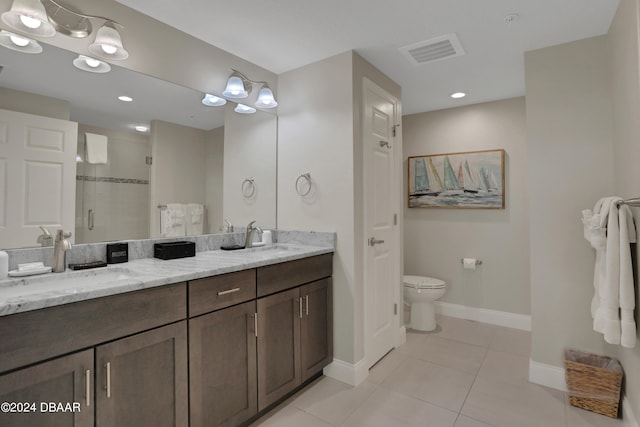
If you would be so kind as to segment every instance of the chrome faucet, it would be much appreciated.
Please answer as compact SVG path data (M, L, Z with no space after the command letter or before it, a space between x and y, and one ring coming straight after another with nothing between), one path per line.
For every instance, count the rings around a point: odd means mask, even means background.
M234 227L232 223L229 220L225 219L224 220L223 231L228 232L230 232L229 233L234 231Z
M72 244L67 239L71 237L72 233L64 233L62 229L58 229L56 234L53 259L52 264L52 271L57 273L65 271L66 267L66 251L72 248Z
M253 245L253 234L256 230L257 229L253 227L253 224L257 221L251 221L247 226L246 231L245 248L251 248Z
M43 234L38 236L37 241L37 243L41 244L42 248L43 247L53 246L53 237L49 231L44 227L40 225L40 228L43 232Z

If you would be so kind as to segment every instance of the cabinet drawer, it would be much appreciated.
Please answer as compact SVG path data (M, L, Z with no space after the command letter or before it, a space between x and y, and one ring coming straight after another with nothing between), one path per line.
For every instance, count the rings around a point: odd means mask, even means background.
M186 318L186 285L181 283L63 305L0 317L0 372L6 371L60 355L177 321Z
M297 286L315 281L332 275L332 258L333 254L324 254L318 256L257 268L257 293L259 297L271 294Z
M200 279L189 282L189 316L192 317L240 303L251 300L256 298L256 273L255 269L248 270Z

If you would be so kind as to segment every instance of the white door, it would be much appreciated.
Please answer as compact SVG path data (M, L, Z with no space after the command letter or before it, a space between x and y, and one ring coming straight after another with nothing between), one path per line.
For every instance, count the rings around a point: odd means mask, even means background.
M37 238L42 233L39 227L44 226L54 234L56 229L62 229L66 232L73 231L75 221L77 124L69 121L38 116L6 110L0 110L0 248L12 248L38 245Z
M397 307L399 296L399 230L397 224L397 215L400 209L399 193L401 188L396 175L396 159L399 154L396 134L397 114L398 104L397 100L373 83L365 79L363 84L364 94L364 162L365 250L365 343L369 368L395 346L397 328Z

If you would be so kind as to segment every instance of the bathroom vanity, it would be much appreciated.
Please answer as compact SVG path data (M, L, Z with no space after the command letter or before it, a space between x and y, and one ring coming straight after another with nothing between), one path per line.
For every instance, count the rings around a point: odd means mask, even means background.
M332 249L285 245L273 247L227 253L223 251L202 252L192 259L164 261L147 259L130 262L126 267L112 267L111 282L100 280L87 271L83 277L64 272L71 287L60 284L56 291L46 287L46 280L24 285L24 293L0 300L0 320L0 402L12 402L14 412L0 412L0 425L23 426L50 425L52 416L60 426L233 426L245 423L284 398L322 370L332 359Z

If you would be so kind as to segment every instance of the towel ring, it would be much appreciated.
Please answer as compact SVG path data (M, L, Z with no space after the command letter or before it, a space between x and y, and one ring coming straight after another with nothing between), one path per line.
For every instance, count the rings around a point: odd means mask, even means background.
M252 177L248 178L246 178L242 183L241 187L241 191L244 197L247 198L251 198L255 194L256 188L255 183L255 179Z
M311 190L312 183L310 173L308 172L300 175L297 179L295 183L295 187L297 194L303 197L307 195L308 195ZM301 192L299 186L301 179L307 180L306 181L308 185L307 191Z

